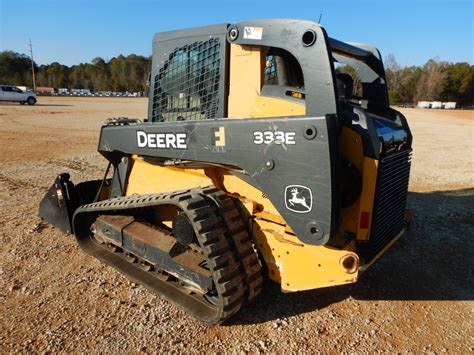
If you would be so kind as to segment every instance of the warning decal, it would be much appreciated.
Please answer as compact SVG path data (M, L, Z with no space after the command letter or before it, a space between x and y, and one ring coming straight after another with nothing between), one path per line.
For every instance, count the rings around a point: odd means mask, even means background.
M259 27L245 27L244 30L244 39L248 39L261 40L263 31L263 28Z

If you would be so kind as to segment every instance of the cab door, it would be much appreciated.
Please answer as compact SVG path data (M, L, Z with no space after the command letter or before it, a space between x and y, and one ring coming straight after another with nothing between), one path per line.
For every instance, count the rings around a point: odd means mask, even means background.
M8 100L8 95L6 91L4 91L4 87L2 86L0 86L0 99L1 101L5 101Z
M24 92L19 88L15 87L10 87L12 91L11 93L13 102L14 101L26 101L26 96Z

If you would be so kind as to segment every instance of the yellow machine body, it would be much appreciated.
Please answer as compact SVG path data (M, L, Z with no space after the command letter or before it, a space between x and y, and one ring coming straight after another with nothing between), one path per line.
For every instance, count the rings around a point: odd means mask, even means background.
M115 268L135 282L142 284L208 324L221 324L262 293L265 277L279 284L282 292L295 292L355 283L360 274L392 246L405 230L412 138L406 118L389 105L385 72L379 51L374 46L342 42L329 37L321 25L308 21L279 19L206 26L199 28L157 33L154 37L147 119L123 117L108 119L101 129L97 151L109 162L103 179L72 183L69 173L58 174L40 204L39 216L66 233L73 233L77 243L86 253Z
M222 189L230 195L239 199L249 215L253 217L252 230L257 249L263 257L269 272L269 278L281 284L281 289L285 292L298 291L357 282L359 267L359 260L355 248L355 243L350 243L342 249L326 246L317 246L304 244L296 238L271 202L257 189L222 168L198 168L162 167L144 161L135 155L126 191L126 195L165 192L212 185ZM260 96L260 91L265 54L265 47L231 45L229 98L228 105L228 114L229 118L250 117L255 118L281 116L304 115L306 106L289 100ZM342 211L342 229L355 233L359 240L367 240L370 230L359 227L360 211L372 211L377 173L377 161L363 156L362 142L357 133L347 128L343 128L339 141L342 155L356 166L363 179L363 188L359 200ZM349 264L345 264L345 260L350 260Z

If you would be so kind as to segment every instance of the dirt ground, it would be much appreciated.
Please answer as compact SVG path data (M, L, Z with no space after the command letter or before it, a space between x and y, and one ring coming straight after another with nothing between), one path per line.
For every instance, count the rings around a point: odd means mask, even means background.
M402 109L409 121L414 135L414 154L408 206L414 210L414 221L410 232L353 285L291 294L282 294L276 285L270 284L259 298L223 326L206 326L140 286L133 284L117 272L80 252L72 237L63 235L56 229L42 224L37 216L38 204L58 172L69 171L75 182L101 177L107 164L96 151L99 128L106 117L146 117L146 99L78 98L41 98L34 107L11 104L0 104L0 320L0 352L150 352L173 351L180 352L315 351L327 353L376 351L473 353L474 248L473 227L474 195L473 112Z

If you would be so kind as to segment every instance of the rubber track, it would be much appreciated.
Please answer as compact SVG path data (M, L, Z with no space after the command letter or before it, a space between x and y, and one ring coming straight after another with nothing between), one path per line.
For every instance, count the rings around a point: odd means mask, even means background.
M192 189L170 193L140 195L116 198L81 206L75 212L73 222L75 235L79 245L88 253L115 267L137 282L158 293L200 319L210 324L221 323L239 311L245 300L246 293L245 280L247 275L243 271L234 246L234 241L228 238L227 227L214 205L205 195L203 189ZM175 282L159 280L151 271L145 271L132 263L124 264L124 258L97 244L91 237L90 227L97 217L104 214L133 214L140 215L140 210L163 204L171 204L177 206L185 213L193 225L199 244L206 259L214 281L219 300L219 305L213 305L207 301L190 295Z
M225 192L214 187L203 188L203 193L214 201L218 208L218 212L226 224L227 234L228 238L232 241L236 250L246 276L245 280L246 288L246 303L250 302L256 298L262 290L263 286L263 277L261 264L256 251L254 247L252 239L248 232L242 216L237 208L233 199L228 196Z

